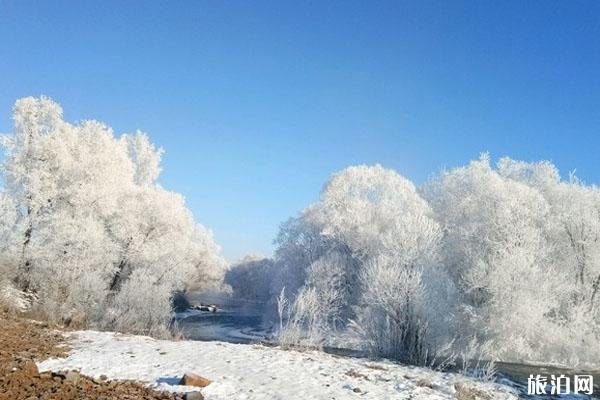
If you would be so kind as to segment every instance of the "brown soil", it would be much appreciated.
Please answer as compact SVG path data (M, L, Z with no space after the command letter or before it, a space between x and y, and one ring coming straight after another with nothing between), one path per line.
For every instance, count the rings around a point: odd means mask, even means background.
M56 328L46 324L11 315L0 309L0 400L132 400L145 399L152 400L159 399L182 400L186 397L181 394L173 394L154 391L137 382L129 381L113 381L93 379L82 375L74 371L65 371L58 373L39 373L35 362L51 357L62 356L68 351L64 338Z

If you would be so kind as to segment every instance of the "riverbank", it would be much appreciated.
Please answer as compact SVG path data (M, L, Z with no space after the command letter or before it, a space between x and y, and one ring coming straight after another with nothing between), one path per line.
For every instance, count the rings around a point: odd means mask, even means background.
M164 393L154 390L135 380L126 381L100 376L92 378L66 368L58 368L51 371L40 371L36 364L49 358L58 359L69 356L70 349L65 333L46 323L15 316L0 310L0 400L28 400L32 399L47 400L154 400L181 400L185 397L181 394Z
M185 392L191 388L177 385L183 374L190 373L198 374L213 382L200 390L206 400L244 399L248 400L289 399L412 399L418 400L455 399L467 400L517 399L513 389L502 385L481 382L456 374L435 372L429 369L400 365L389 362L373 362L363 359L336 356L315 351L303 352L283 350L264 346L214 342L157 340L149 337L119 334L109 332L80 331L69 334L71 350L66 358L57 357L40 363L39 368L44 371L74 369L94 378L104 375L109 379L134 379L161 391Z
M441 373L422 368L398 365L390 362L376 362L315 352L289 351L257 345L248 345L214 342L157 340L149 337L92 331L67 332L49 324L0 312L0 400L42 399L55 400L114 400L118 399L179 400L185 399L185 393L195 392L195 397L199 398L198 388L179 385L181 377L187 373L199 374L213 382L200 391L206 400L242 399L251 400L303 398L307 399L455 399L467 400L516 399L513 390L506 386L479 382L457 374Z

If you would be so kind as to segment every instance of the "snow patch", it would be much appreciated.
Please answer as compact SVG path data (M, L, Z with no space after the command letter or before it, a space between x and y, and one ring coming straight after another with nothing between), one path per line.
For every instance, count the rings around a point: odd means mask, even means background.
M38 364L40 371L74 369L93 377L105 375L110 379L124 379L137 380L157 389L182 392L199 389L178 385L179 379L187 372L195 373L214 381L209 386L201 390L207 400L243 399L252 400L301 398L306 399L384 399L454 399L454 384L460 382L488 393L495 399L517 399L512 389L496 384L478 382L460 375L436 372L429 369L400 365L385 361L371 362L363 359L341 357L314 351L307 352L289 351L257 345L247 345L218 342L178 341L157 340L149 337L118 334L109 332L80 331L72 334L72 350L67 358L46 360Z

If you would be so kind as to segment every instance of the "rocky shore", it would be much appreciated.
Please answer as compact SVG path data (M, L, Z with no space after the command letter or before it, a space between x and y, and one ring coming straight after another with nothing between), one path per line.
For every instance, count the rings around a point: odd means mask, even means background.
M140 399L155 400L183 400L186 396L180 393L170 393L153 390L138 382L121 380L109 380L105 377L93 378L83 375L76 371L39 372L35 361L66 356L69 349L64 337L56 328L46 324L20 317L16 317L0 310L0 400L136 400Z

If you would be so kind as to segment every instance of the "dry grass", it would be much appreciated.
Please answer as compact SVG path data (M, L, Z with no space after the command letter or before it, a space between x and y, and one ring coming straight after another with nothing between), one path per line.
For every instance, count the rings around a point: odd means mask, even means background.
M456 391L455 394L455 398L458 400L492 400L491 395L478 389L468 386L463 383L455 383L454 387Z

